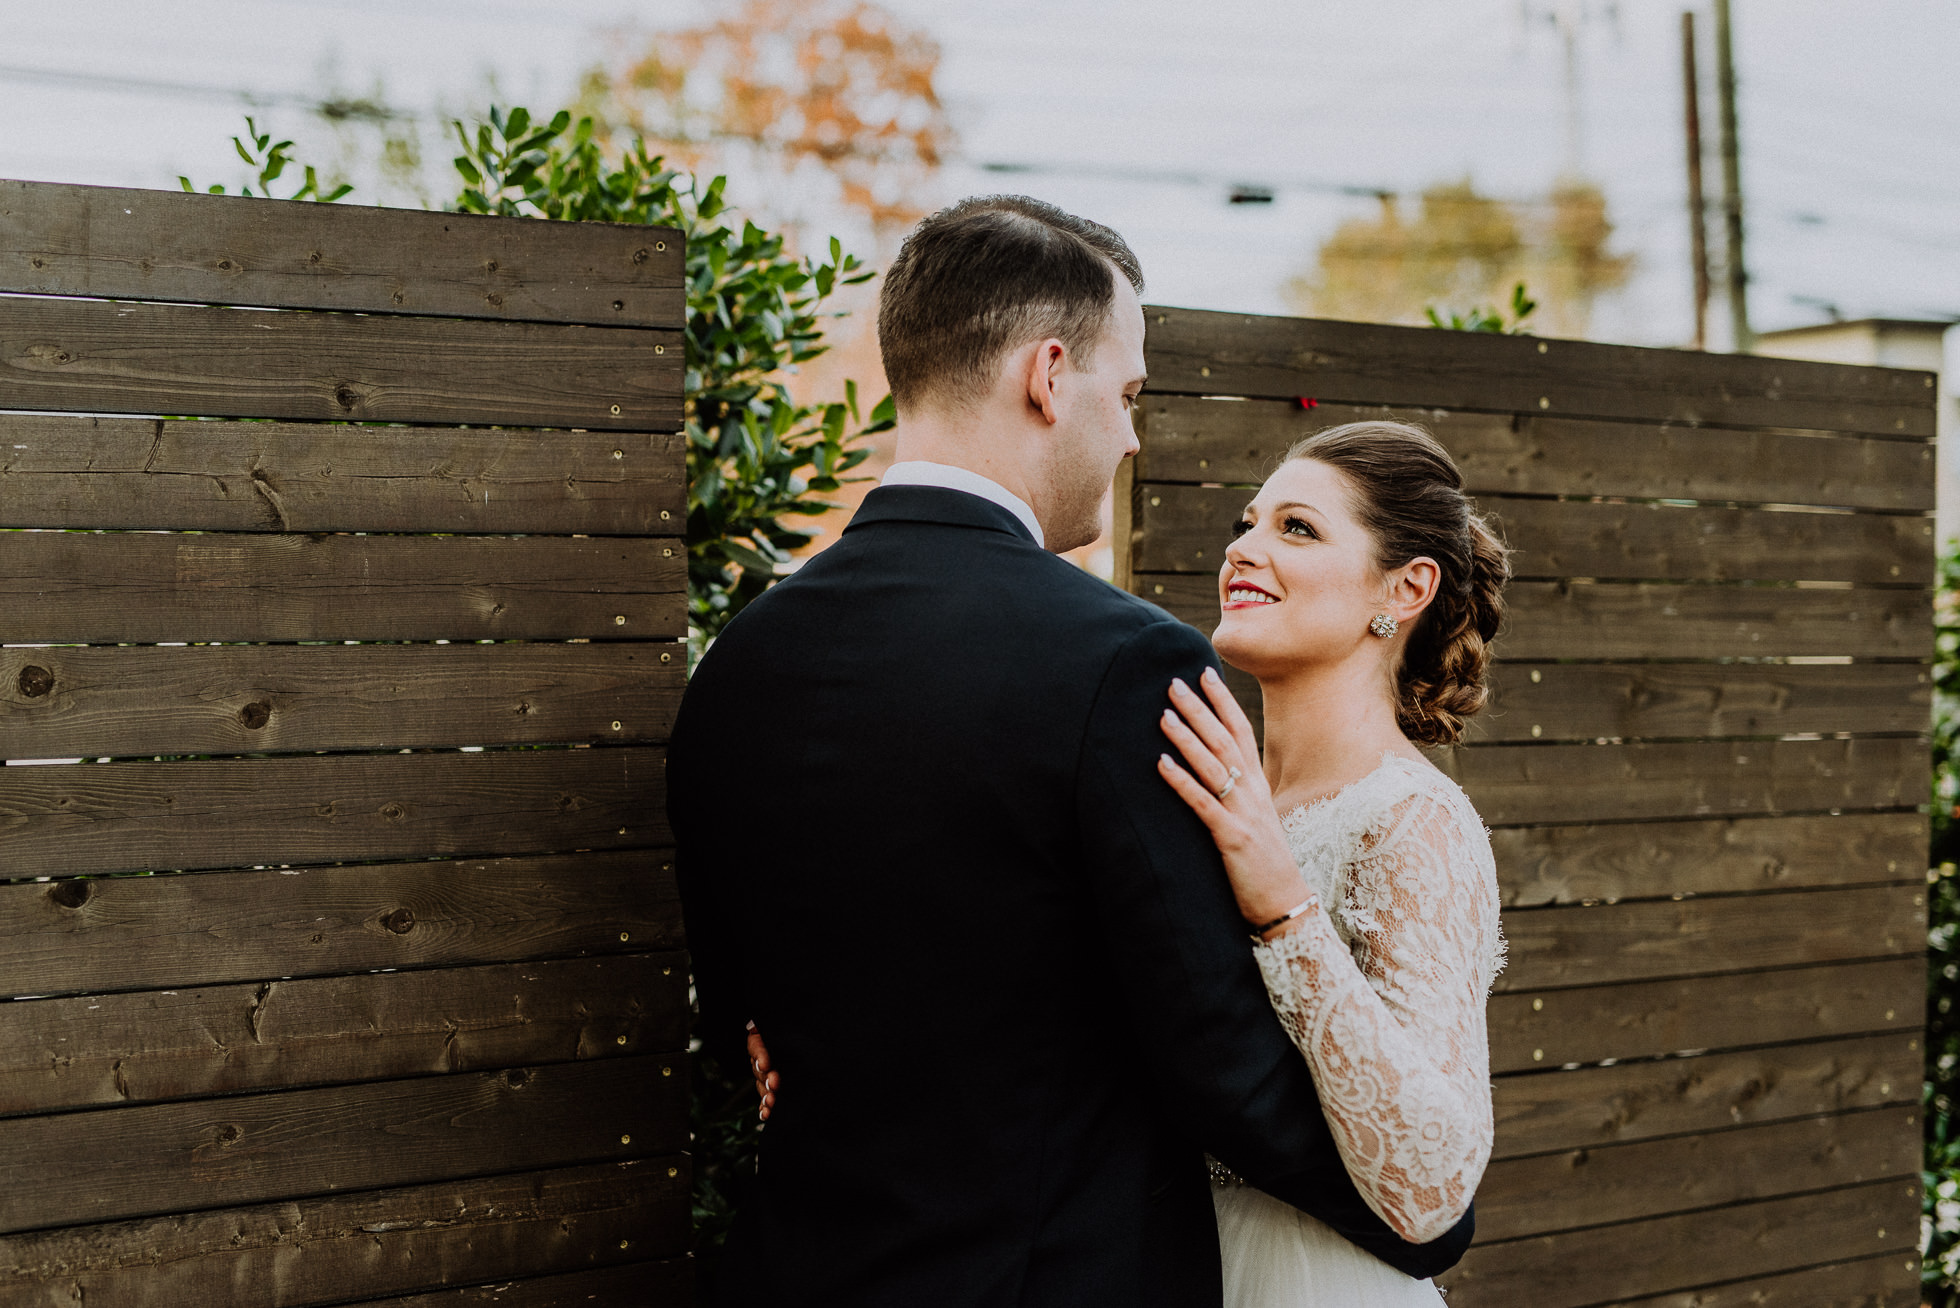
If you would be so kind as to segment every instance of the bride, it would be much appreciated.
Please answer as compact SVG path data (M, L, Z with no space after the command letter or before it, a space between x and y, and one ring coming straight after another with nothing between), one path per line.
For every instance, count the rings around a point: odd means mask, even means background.
M1222 854L1277 1016L1311 1067L1340 1154L1366 1203L1407 1241L1431 1241L1464 1215L1490 1155L1493 1129L1485 1000L1503 958L1497 886L1487 832L1464 794L1424 758L1420 749L1452 743L1484 701L1488 646L1501 620L1505 548L1466 502L1457 470L1443 447L1418 427L1378 420L1332 428L1298 443L1244 511L1219 576L1223 615L1213 640L1224 660L1259 678L1266 708L1263 764L1249 722L1214 671L1205 672L1202 696L1178 681L1162 726L1182 761L1161 757L1159 771L1211 831ZM1227 1308L1385 1308L1443 1302L1431 1282L1411 1279L1213 1164Z

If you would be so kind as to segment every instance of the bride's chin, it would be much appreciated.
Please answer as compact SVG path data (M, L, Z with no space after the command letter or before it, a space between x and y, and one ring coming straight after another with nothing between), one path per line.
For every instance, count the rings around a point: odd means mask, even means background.
M1213 637L1214 647L1220 658L1231 667L1255 677L1261 676L1261 669L1271 668L1274 663L1273 652L1261 650L1262 641L1248 637L1247 633L1221 628Z

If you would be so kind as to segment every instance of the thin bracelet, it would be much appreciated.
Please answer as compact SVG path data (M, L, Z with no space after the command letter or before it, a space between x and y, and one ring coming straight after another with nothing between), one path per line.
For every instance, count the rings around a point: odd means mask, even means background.
M1319 905L1318 894L1310 894L1307 898L1283 915L1254 928L1250 936L1256 944L1265 944L1270 942L1266 939L1266 934L1296 919Z

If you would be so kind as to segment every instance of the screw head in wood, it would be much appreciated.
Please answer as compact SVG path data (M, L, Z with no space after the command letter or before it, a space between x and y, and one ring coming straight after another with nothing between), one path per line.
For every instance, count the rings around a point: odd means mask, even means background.
M671 661L671 654L667 653L662 653L660 656L660 660L663 664Z
M1208 469L1209 465L1208 459L1200 459L1199 463L1200 469Z
M664 355L664 345L657 345L653 348L656 355Z
M614 404L610 406L610 414L617 416L622 412L620 404Z
M655 247L657 251L664 252L666 248L665 241L657 241Z
M1543 1049L1535 1049L1533 1052L1533 1060L1534 1062L1543 1060Z
M1200 371L1202 376L1207 378L1211 375L1211 371L1208 366L1203 366Z
M1529 680L1534 684L1539 684L1542 680L1542 671L1535 669L1530 672Z
M673 551L671 547L664 547L662 553L662 557L672 557Z
M1531 734L1533 738L1538 738L1542 736L1542 725L1538 724L1533 724L1531 728Z
M1540 342L1537 347L1538 353L1543 354L1548 353L1548 348L1547 344Z
M1895 1010L1887 1009L1885 1015L1886 1021L1894 1020L1895 1014Z
M622 1046L626 1045L628 1042L628 1037L624 1035L620 1035L616 1037L616 1044Z
M626 621L626 617L623 615L616 615L614 620L616 625L625 625Z
M622 729L622 722L619 720L613 720L611 724L611 730L618 731Z
M630 1249L630 1240L622 1239L619 1243L618 1247L622 1250Z
M1541 410L1549 409L1550 402L1548 397L1541 397L1538 402Z
M619 932L619 940L622 942L626 942L630 940L630 932Z
M1532 1005L1534 1011L1542 1011L1543 1007L1543 1002L1542 998L1534 998Z
M612 458L615 460L619 460L623 459L623 450L619 449L615 449L612 453Z
M620 1144L625 1145L631 1145L631 1138L630 1134L622 1134L620 1137Z
M678 1174L678 1168L670 1166L667 1170L667 1174L669 1178L677 1178Z
M1156 584L1153 589L1153 593L1161 595L1165 590L1164 584Z
M672 1070L671 1066L663 1066L662 1071L663 1077L672 1077Z

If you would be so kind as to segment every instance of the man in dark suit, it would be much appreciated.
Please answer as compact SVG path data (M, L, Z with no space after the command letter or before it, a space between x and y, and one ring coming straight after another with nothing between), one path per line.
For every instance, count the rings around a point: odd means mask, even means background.
M1054 557L1099 535L1099 505L1120 460L1137 450L1129 413L1144 382L1140 271L1116 233L1030 199L968 200L922 223L887 274L878 321L886 369L900 415L899 461L835 545L753 603L719 638L694 675L671 743L670 804L706 1045L727 1060L743 1058L744 1024L754 1021L781 1080L753 1189L724 1258L718 1302L784 1308L813 1303L919 1308L1204 1306L1221 1302L1219 1255L1203 1152L1414 1276L1452 1266L1469 1242L1471 1219L1429 1246L1404 1244L1359 1199L1331 1139L1305 1062L1276 1022L1211 837L1156 773L1167 687L1216 663L1207 642L1187 625ZM759 786L771 817L753 818Z

